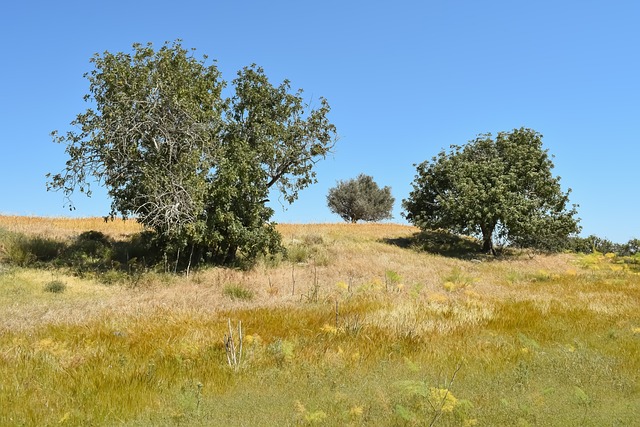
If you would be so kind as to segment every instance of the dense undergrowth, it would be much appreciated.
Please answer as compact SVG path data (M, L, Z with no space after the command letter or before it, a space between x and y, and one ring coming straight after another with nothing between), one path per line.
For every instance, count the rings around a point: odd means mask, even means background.
M188 277L141 270L134 286L120 286L98 280L103 273L79 274L73 263L59 263L81 239L73 238L55 249L55 258L33 260L23 266L5 261L0 268L0 408L0 425L213 425L494 426L633 426L640 417L640 279L633 258L601 254L548 256L524 254L497 259L429 254L408 243L414 231L406 226L283 226L282 231L290 258L263 260L251 270L207 269L194 272ZM242 352L235 365L230 363L224 342L232 324L235 344L241 343L236 327L242 323ZM59 292L48 290L54 282L65 285ZM126 272L124 283L132 283L133 276ZM99 272L100 264L86 263Z

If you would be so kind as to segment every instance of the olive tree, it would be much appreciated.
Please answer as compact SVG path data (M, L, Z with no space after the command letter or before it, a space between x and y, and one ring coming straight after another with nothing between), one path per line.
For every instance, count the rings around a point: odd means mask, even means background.
M85 75L90 84L85 100L93 105L71 122L76 128L63 134L52 133L56 142L65 144L68 158L63 172L49 175L48 189L63 190L69 207L73 209L70 197L77 190L91 196L91 182L105 186L112 201L110 215L133 216L153 232L163 250L185 254L197 261L231 262L240 253L249 259L262 252L280 249L280 240L270 220L274 211L266 205L270 192L277 189L289 203L295 201L300 190L315 182L314 164L328 154L336 141L334 125L327 118L330 108L326 100L321 97L316 108L304 102L301 90L293 92L287 80L278 85L271 84L261 67L253 65L241 69L233 81L230 96L224 97L226 84L216 65L203 58L196 58L193 49L186 49L178 41L165 44L156 51L152 45L133 44L133 53L97 53L91 60L95 69Z
M461 234L482 236L484 252L494 252L493 238L501 238L515 245L548 249L557 249L570 235L579 232L576 205L568 206L570 190L562 192L559 178L552 175L553 163L548 153L542 146L542 135L531 129L521 128L508 132L501 132L494 138L489 134L480 135L464 146L451 146L450 152L441 151L436 157L417 165L417 172L410 195L403 203L407 220L423 229L441 229Z
M332 212L337 214L346 221L354 223L358 221L378 221L392 217L391 213L395 199L392 197L390 187L379 188L371 176L360 174L357 178L338 182L337 186L330 189L327 196L328 207Z

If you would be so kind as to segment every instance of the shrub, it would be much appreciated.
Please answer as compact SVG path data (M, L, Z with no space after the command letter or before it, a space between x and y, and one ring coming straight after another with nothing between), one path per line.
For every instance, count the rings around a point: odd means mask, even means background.
M268 346L267 350L273 357L278 367L282 367L286 363L291 361L294 356L295 344L287 340L277 339Z
M636 239L630 239L626 244L615 243L608 239L594 235L590 235L587 237L574 237L569 239L568 249L574 252L589 254L594 252L603 253L613 253L619 256L632 256L639 252L640 248L640 240Z
M57 258L64 248L64 243L54 240L38 236L33 237L22 234L3 231L0 235L0 255L10 263L19 266L27 266L36 262L48 262Z
M56 293L63 293L66 289L66 284L63 282L59 280L53 280L44 285L44 290L45 292Z
M287 258L290 262L297 263L301 263L305 262L309 259L310 255L309 248L305 245L300 244L296 244L286 249L286 254Z
M474 281L472 277L465 275L459 267L454 267L449 274L443 277L444 284L443 285L444 289L450 292L456 291L461 288L465 288L472 285Z
M301 241L295 240L291 245L286 247L286 258L289 262L296 263L306 263L312 261L317 266L326 266L330 264L331 260L330 252L328 252L322 236L314 235L305 235Z
M47 262L52 261L57 258L64 248L64 243L43 237L36 237L27 239L26 244L27 249L34 257L36 261Z
M227 296L233 300L249 301L253 299L254 293L250 290L245 288L240 285L236 284L228 284L223 290L223 295Z
M70 252L73 254L78 254L94 258L103 258L109 255L109 252L112 246L111 240L104 234L100 232L91 230L80 234L70 248Z
M3 251L3 257L8 263L23 267L35 262L35 256L29 251L26 237L22 235L10 235L5 241Z

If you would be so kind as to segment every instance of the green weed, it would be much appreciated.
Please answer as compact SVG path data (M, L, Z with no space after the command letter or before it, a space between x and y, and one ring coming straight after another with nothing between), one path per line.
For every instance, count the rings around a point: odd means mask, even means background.
M462 268L455 266L449 274L443 277L443 288L449 292L453 292L459 289L468 287L472 285L474 281L472 277L465 274L461 269Z
M223 291L223 295L228 297L234 300L246 301L250 301L253 299L254 295L253 291L242 286L237 284L229 284L224 287Z
M59 280L53 280L44 285L44 289L46 292L55 293L61 293L65 291L66 289L66 284L63 282Z

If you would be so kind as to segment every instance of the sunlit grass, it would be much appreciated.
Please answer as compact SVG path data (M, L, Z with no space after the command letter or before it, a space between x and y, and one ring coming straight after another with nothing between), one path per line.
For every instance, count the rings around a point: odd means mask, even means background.
M611 257L560 255L473 261L435 256L384 240L410 238L416 230L400 225L279 225L286 246L303 248L308 255L294 259L266 260L249 271L214 268L199 270L187 277L146 273L134 282L113 284L80 278L63 271L0 266L0 425L118 425L151 426L198 425L226 426L321 425L429 425L453 426L492 425L501 426L634 425L640 417L640 276L630 268L610 269L619 262ZM229 319L234 325L241 321L244 331L243 359L237 371L228 366L223 343ZM51 231L51 236L76 235L97 223L68 222L66 232ZM46 284L57 281L65 284L64 292L46 292Z
M55 217L40 217L20 216L0 215L0 227L11 231L34 235L38 235L51 238L59 238L61 239L76 236L84 231L93 230L101 232L113 238L123 238L142 231L141 225L134 220L126 220L118 219L106 221L102 217L79 218Z

